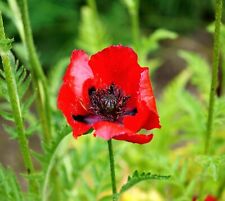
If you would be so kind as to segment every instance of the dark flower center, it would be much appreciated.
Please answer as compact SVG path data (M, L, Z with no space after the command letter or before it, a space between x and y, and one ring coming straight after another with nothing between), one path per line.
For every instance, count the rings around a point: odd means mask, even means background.
M97 89L97 90L93 87L89 89L90 106L90 110L97 115L98 115L103 119L109 121L115 121L119 119L124 113L125 111L125 107L129 98L131 97L124 95L123 91L113 84L110 85L110 86L104 89Z

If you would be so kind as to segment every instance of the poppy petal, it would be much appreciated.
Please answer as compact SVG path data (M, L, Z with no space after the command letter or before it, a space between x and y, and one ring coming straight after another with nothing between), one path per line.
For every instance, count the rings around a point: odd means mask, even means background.
M63 79L64 81L59 91L57 102L58 107L64 114L68 122L73 129L73 133L75 137L76 137L89 130L91 126L84 123L76 121L73 117L78 115L83 116L88 115L88 112L86 99L83 98L83 91L82 93L84 83L88 80L93 76L92 72L88 64L88 55L83 51L79 50L75 50L72 54L70 62Z
M152 139L153 135L146 135L138 134L134 133L128 129L124 127L120 124L104 121L95 124L94 125L95 132L94 135L102 138L106 140L112 139L113 138L117 140L124 140L135 143L142 144L149 142Z
M86 80L93 78L93 74L91 69L88 64L89 59L87 54L84 51L80 50L74 50L71 57L70 63L63 79L65 83L66 82L71 82L74 87L74 91L76 95L81 97L83 94L83 86Z
M124 117L123 122L125 127L133 131L133 132L137 132L141 129L144 128L148 130L150 130L154 128L160 128L158 117L156 113L149 109L144 101L141 102L137 104L137 110L138 112L133 116L128 116Z
M142 70L139 86L139 93L137 103L137 112L136 114L132 116L125 116L123 122L126 128L130 129L135 132L139 131L140 129L144 128L148 130L155 128L159 128L161 127L159 121L159 119L156 106L155 99L149 77L149 72L148 68L144 68L143 72Z
M73 92L74 92L70 85L68 83L64 83L61 88L58 97L58 108L63 112L65 117L66 117L67 121L73 129L74 136L76 137L89 130L90 129L90 125L86 124L76 121L73 119L73 115L78 115L76 114L82 115L84 116L88 114L88 113L85 108L84 108L79 100L75 95Z
M82 115L87 114L87 111L85 107L82 103L81 99L77 96L76 95L74 88L74 85L68 82L65 83L64 82L60 89L58 96L57 103L59 109L65 114L78 115L78 114Z
M94 75L96 85L99 89L109 85L113 83L123 90L126 95L130 95L132 98L136 96L139 85L140 74L142 69L137 62L137 56L135 52L131 48L118 45L116 46L111 46L92 56L91 57L89 63ZM130 86L132 82L132 87Z
M153 134L146 135L133 133L134 134L125 134L113 137L115 138L113 139L119 140L123 140L134 143L141 144L145 144L151 141L153 137Z
M208 195L205 199L205 201L217 201L217 198L211 195Z

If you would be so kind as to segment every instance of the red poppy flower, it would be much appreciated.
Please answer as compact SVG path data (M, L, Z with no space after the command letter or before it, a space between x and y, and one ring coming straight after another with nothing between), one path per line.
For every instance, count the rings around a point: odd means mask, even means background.
M205 201L217 201L216 197L212 196L213 195L208 195L205 199Z
M215 197L211 195L207 195L207 197L203 200L206 201L217 201L216 197ZM199 197L195 196L192 198L192 201L197 201L198 199L197 198Z
M143 144L149 142L153 136L152 134L145 135L136 133L141 129L145 129L150 130L154 128L160 128L159 119L155 101L149 76L149 72L148 68L141 68L137 62L137 55L131 48L118 45L116 46L111 46L93 55L89 58L87 54L81 50L74 50L72 54L70 63L63 78L63 83L60 89L58 97L58 107L64 114L72 128L74 137L78 137L92 128L95 130L93 135L109 140L109 139L124 140L135 143Z

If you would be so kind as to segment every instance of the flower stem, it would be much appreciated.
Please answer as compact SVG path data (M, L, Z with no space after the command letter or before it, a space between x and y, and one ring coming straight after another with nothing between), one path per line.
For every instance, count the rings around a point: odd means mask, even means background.
M28 57L31 69L33 85L33 89L37 89L38 99L37 103L38 111L40 116L43 133L43 137L44 143L48 144L50 142L52 133L51 122L50 108L49 97L48 93L47 82L40 63L35 47L32 34L28 12L28 9L27 0L17 0L20 8L22 18L25 37L25 43L28 53Z
M117 192L116 185L115 172L114 159L113 148L112 144L112 140L108 140L108 148L109 154L110 166L111 176L112 190L113 196L112 194L113 201L116 201L116 196Z
M3 67L5 76L5 80L7 85L8 93L11 106L13 113L14 120L15 122L18 135L19 146L27 172L28 175L34 173L34 168L33 163L32 161L27 138L26 139L24 124L21 109L21 105L18 94L18 91L12 67L10 61L10 56L9 58L10 51L8 50L0 49L0 53L2 60ZM5 35L3 24L2 16L0 12L0 40L5 40L7 39ZM37 185L34 179L32 177L29 181L30 190L33 192L37 190Z
M222 0L216 0L215 22L214 42L213 57L212 77L211 83L211 87L209 101L208 115L207 126L206 134L205 139L205 153L206 155L209 151L211 135L212 135L213 118L214 112L215 98L216 94L216 90L218 83L218 73L219 59L220 39L220 29L222 10Z

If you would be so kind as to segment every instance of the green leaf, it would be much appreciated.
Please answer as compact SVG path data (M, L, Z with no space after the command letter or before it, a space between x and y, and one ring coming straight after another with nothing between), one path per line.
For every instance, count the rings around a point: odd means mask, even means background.
M219 179L219 172L224 171L225 159L225 155L209 156L204 155L200 155L196 157L196 162L202 166L203 167L203 171L204 175L205 175L212 178L214 181L218 181Z
M213 124L214 128L219 130L221 127L223 130L225 123L225 96L221 97L217 97L215 103L215 108L214 117Z
M171 176L167 175L169 176L162 175L152 174L150 172L144 173L146 172L139 173L136 169L136 172L135 170L132 176L128 176L128 180L126 184L123 185L120 191L120 193L122 193L126 191L138 183L145 180L166 180L170 178Z
M177 34L171 31L164 29L157 29L156 31L152 33L149 37L144 39L143 42L145 50L146 51L148 52L152 52L158 49L159 48L159 44L160 40L171 39L175 39L177 38Z
M42 161L44 176L42 192L42 200L45 201L48 199L48 194L47 190L49 179L50 173L53 167L58 148L59 148L60 144L66 136L70 133L71 133L71 128L66 125L59 131L55 138L51 143L50 145L44 145L45 151L44 155L42 157Z
M0 165L0 200L5 201L24 201L25 199L24 200L23 194L19 186L17 181L16 176L11 170L3 168L1 164Z
M110 44L108 38L107 39L108 34L106 34L106 31L98 16L94 10L87 6L83 6L81 10L81 23L79 27L79 37L77 43L77 44L80 48L85 50L90 53L93 53L98 51L102 49Z
M13 115L9 112L8 111L0 110L0 116L2 116L5 120L10 121L14 121Z
M0 51L5 52L9 51L12 47L12 43L14 40L15 39L10 39L6 38L8 39L1 39L0 42Z
M179 56L183 58L187 63L187 67L189 72L192 74L191 79L192 84L198 89L200 93L199 94L203 96L203 100L208 101L208 96L210 88L210 84L209 80L211 80L211 76L210 69L209 65L203 57L193 52L182 50L180 51L179 52Z

